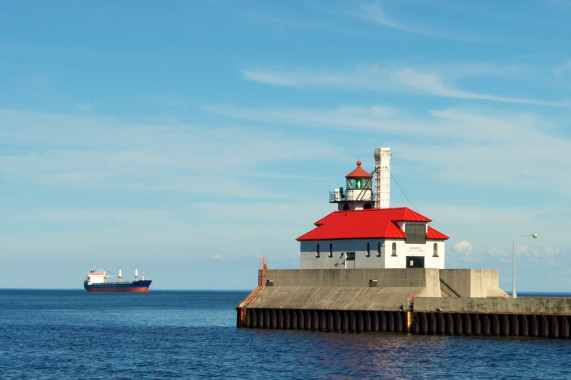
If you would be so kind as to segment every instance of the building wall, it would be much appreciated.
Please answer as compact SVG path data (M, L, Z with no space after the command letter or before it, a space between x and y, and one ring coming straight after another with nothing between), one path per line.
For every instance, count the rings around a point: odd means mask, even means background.
M445 241L427 240L426 244L407 244L402 240L399 241L396 241L397 247L396 256L392 256L392 249L391 245L387 245L387 252L385 268L406 268L406 256L423 256L425 259L425 268L431 268L444 269L445 259ZM434 244L437 243L437 252L438 256L434 256Z
M402 240L362 239L341 240L300 241L300 269L336 269L389 268L406 268L406 256L423 256L425 260L425 268L431 268L444 269L445 246L443 241L428 240L426 244L407 244ZM355 262L346 260L345 252L355 252ZM438 257L433 257L433 246L436 242L438 249ZM396 256L393 256L392 249L393 242L396 244ZM381 243L381 255L378 257L378 243ZM367 243L369 244L371 254L367 255ZM319 244L319 257L317 257L317 244ZM332 244L332 253L330 256L330 244Z
M304 241L300 242L300 269L343 269L348 268L353 269L353 263L345 259L345 252L355 252L354 268L384 268L384 255L378 256L377 253L378 242L387 244L382 240L362 240L353 239L349 240L333 240L311 241ZM316 251L317 243L320 247L320 254L317 258ZM370 243L370 256L367 256L367 243ZM333 253L330 257L330 244L332 244Z

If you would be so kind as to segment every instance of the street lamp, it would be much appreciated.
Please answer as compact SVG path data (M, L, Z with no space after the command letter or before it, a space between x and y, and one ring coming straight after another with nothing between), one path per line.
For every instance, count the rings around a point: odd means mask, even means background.
M532 234L524 234L516 236L513 241L513 281L512 298L517 298L517 296L515 284L515 247L516 241L519 237L528 236L532 236L535 240L538 236L537 232Z

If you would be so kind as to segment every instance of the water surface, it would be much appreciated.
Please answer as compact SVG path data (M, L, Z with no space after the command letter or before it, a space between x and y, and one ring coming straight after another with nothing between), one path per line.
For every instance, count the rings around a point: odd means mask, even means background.
M87 378L158 379L176 378L345 379L378 378L539 378L570 379L570 341L530 338L484 338L431 336L388 333L328 333L299 331L236 329L236 305L247 296L247 292L165 291L152 291L146 294L88 293L84 291L0 290L0 379L83 379Z

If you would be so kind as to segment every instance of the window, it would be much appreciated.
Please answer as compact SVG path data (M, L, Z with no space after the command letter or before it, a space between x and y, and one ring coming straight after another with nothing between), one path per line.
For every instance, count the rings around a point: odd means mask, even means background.
M392 245L392 256L397 256L397 249L396 242L393 242Z
M370 257L370 244L371 243L367 242L367 251L366 256L369 257Z
M434 243L433 246L433 257L438 257L438 247L437 243Z
M347 190L370 190L372 185L371 186L371 181L370 179L358 178L349 178L351 179L347 179L346 184Z
M320 256L320 246L318 243L316 246L316 257L319 258Z
M333 250L332 243L330 243L329 246L329 257L332 257L333 255Z
M355 252L346 252L346 260L349 261L354 261L355 259Z
M384 248L384 247L385 246L380 244L382 243L378 242L377 251L377 256L380 257L381 257L381 249Z
M408 244L426 244L426 224L416 224L406 223L405 228L405 232L407 237L405 242Z

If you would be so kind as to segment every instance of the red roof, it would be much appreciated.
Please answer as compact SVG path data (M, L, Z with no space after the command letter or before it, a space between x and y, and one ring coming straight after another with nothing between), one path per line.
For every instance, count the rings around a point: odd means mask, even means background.
M428 232L426 233L426 237L427 239L438 240L447 240L449 237L436 230L429 226L428 227Z
M370 173L366 172L365 170L361 168L361 161L357 161L357 168L355 169L350 173L346 175L346 178L370 178L372 177Z
M398 227L397 222L430 222L431 220L416 212L405 207L400 208L374 209L351 211L335 211L315 223L317 227L311 231L297 238L298 241L313 240L356 239L366 239L389 238L406 239L406 234ZM440 240L447 240L447 236L428 226L428 231L426 235L427 239Z

